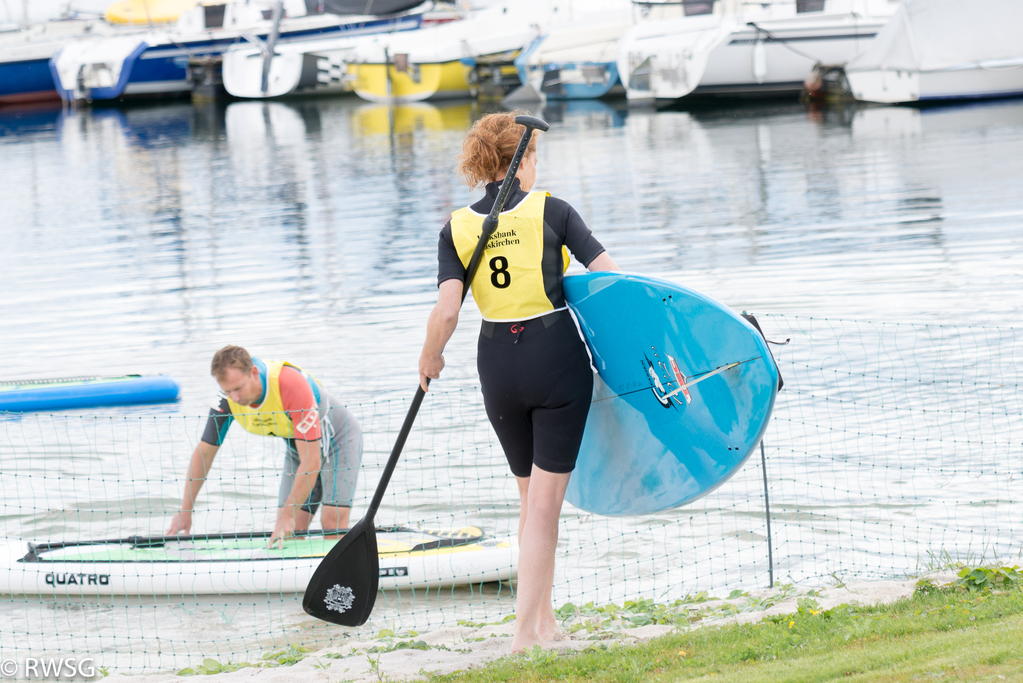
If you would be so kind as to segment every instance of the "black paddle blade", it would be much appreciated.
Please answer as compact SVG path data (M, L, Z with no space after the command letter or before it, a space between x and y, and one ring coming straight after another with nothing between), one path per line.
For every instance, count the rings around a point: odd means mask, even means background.
M368 619L374 607L379 581L379 563L376 534L372 519L364 518L349 530L323 559L314 573L306 589L303 600L303 608L306 613L316 618L332 623L351 627L363 625Z

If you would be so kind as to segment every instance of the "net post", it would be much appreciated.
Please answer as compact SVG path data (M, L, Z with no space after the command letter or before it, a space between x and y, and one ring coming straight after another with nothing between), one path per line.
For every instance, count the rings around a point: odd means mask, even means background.
M760 445L765 497L765 515L767 535L769 570L769 588L774 588L773 559L772 540L769 503L768 482L766 468L766 459L764 442L761 440Z

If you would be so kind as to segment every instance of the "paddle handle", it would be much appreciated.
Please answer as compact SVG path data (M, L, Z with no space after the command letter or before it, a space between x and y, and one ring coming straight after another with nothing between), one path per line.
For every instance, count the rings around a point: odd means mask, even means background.
M501 186L496 200L490 212L483 222L481 235L470 260L462 292L462 302L464 302L473 279L479 267L484 252L491 236L498 226L499 216L505 204L523 157L532 137L533 130L537 129L546 132L549 128L549 124L539 118L526 115L518 115L514 120L516 124L524 126L525 130L520 139Z

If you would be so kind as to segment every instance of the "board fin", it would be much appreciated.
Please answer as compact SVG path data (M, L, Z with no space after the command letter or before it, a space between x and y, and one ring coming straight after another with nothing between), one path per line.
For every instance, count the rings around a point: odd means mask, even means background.
M766 344L768 341L754 315L744 312L740 315L754 327L764 340ZM779 391L783 388L784 383L780 369L770 349L770 344L767 343L767 347L773 363L778 373L778 389Z

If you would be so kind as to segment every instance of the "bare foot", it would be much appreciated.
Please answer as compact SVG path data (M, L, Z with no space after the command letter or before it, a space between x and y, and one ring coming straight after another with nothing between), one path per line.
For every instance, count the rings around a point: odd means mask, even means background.
M537 633L543 640L555 642L563 640L565 636L559 625L559 623L552 605L548 604L545 609L542 609L538 620Z
M565 633L560 628L556 622L549 624L545 624L537 629L538 634L544 641L555 642L562 641L565 637Z
M545 650L553 645L535 634L529 635L516 633L513 638L511 648L512 654L524 654L535 646L539 646Z

